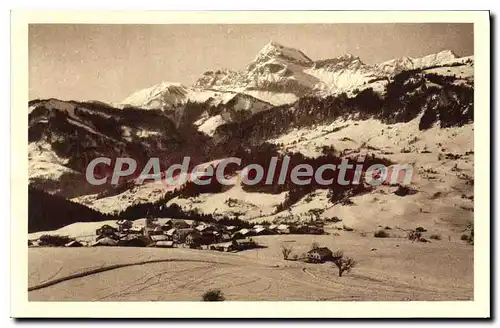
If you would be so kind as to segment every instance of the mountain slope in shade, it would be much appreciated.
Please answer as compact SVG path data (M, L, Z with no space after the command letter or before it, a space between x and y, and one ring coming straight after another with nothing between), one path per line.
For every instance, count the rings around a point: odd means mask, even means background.
M57 196L49 194L43 191L37 189L30 186L28 190L28 232L44 231L49 230L54 230L76 222L95 222L113 219L111 215L106 215L85 206Z

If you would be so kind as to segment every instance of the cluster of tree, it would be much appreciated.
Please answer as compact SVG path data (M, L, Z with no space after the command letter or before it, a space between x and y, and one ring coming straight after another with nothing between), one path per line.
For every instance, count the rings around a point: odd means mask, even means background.
M106 215L80 204L75 203L71 201L58 196L49 194L30 185L28 189L28 232L32 232L54 230L76 222L94 222L114 219L113 215Z
M74 240L74 239L67 236L51 235L42 235L39 239L39 241L40 245L49 246L54 246L58 247L63 246L70 242Z

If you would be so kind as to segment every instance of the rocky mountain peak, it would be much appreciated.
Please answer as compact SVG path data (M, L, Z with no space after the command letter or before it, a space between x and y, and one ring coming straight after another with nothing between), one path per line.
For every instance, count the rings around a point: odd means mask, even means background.
M259 63L266 62L272 59L277 58L299 64L309 64L313 62L312 60L301 51L297 49L289 47L284 46L281 44L274 41L271 41L263 47L257 55L253 62L249 66L250 69L255 65Z

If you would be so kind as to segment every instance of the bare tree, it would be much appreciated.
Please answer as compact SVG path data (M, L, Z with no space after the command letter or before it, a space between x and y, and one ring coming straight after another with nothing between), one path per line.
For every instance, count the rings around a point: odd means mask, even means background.
M468 233L467 239L466 237L465 239L469 244L474 245L474 223L469 221L469 223L468 221L465 230L463 231Z
M422 237L422 232L414 230L410 230L409 232L408 230L408 239L412 241L412 242L417 241L419 241Z
M292 247L290 246L282 245L281 250L284 260L288 260L289 257L292 251Z
M340 278L344 272L350 272L352 268L356 266L357 263L353 258L349 257L345 257L343 251L339 250L335 251L337 252L334 252L332 257L332 261L338 269L339 275Z

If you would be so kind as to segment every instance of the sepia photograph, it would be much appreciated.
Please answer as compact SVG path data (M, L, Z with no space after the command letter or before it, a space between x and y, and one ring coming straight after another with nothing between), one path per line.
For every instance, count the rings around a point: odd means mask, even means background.
M202 20L203 16L190 15L191 20L84 22L76 20L25 22L26 74L18 110L20 135L15 152L28 159L18 169L26 180L18 180L24 216L22 243L24 292L28 303L44 305L92 301L94 308L155 301L160 305L191 300L183 306L213 301L258 303L303 304L377 304L389 301L409 308L426 301L427 305L489 303L489 296L476 283L489 284L489 145L489 41L476 33L481 26L489 30L488 12L440 19L400 19L373 22L374 12L363 22L361 12L350 22L343 20L273 22L267 19L251 22L225 15L226 20ZM321 316L343 317L364 315L330 310ZM244 311L240 303L238 317L255 316ZM475 244L475 225L481 238Z

